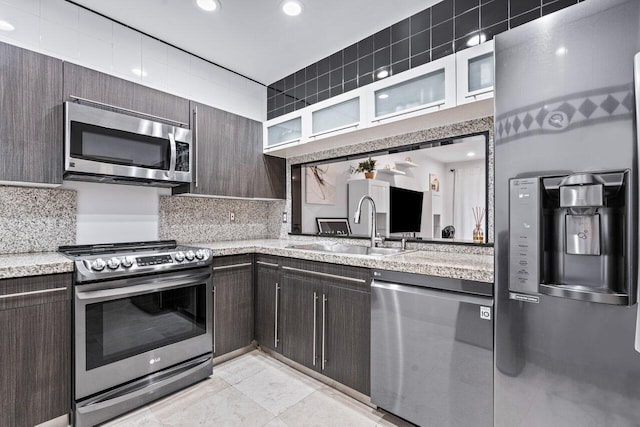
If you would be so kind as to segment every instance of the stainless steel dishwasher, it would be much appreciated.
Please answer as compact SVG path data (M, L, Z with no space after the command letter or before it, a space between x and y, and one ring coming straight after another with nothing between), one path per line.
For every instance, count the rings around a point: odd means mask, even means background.
M493 284L405 273L375 270L372 285L371 318L371 401L385 410L421 426L460 426L493 427Z

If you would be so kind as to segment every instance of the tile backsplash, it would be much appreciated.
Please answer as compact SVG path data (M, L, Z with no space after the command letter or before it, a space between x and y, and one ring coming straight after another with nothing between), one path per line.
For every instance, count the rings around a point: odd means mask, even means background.
M59 246L75 244L76 238L76 222L77 196L75 191L55 189L28 188L5 186L0 186L0 253L10 253L56 251Z
M270 201L199 197L171 196L160 196L159 225L159 239L174 239L181 243L211 242L218 241L275 238L280 237L282 218L282 214L285 210L285 200ZM230 211L234 213L235 219L232 223L229 216Z

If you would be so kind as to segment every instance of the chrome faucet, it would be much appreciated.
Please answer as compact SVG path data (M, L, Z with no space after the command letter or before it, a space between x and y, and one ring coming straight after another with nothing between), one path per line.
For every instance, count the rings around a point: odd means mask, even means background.
M360 200L357 208L354 215L354 222L359 225L361 218L361 210L363 202L367 199L370 203L372 208L371 223L371 236L370 236L372 248L376 246L378 242L382 242L384 240L377 234L377 229L376 216L377 218L375 202L370 196L364 195Z

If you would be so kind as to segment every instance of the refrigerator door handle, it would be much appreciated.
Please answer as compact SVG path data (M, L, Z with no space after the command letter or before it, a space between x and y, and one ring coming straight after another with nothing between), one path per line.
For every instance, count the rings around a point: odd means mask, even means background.
M640 151L640 52L637 52L634 58L634 76L635 98L636 106L635 104L636 120L636 136L638 139L636 142L638 151ZM635 346L635 351L640 352L640 304L638 304L637 311ZM639 276L636 281L635 299L639 293L637 288L640 283L640 268L638 274ZM636 169L640 171L640 165L636 165ZM640 194L638 195L638 200L640 200ZM639 186L639 193L640 193L640 184ZM639 232L639 238L640 236L640 230Z

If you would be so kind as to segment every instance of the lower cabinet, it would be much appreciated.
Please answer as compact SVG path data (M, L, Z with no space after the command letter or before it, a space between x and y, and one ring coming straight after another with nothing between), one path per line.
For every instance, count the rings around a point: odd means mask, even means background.
M279 351L281 347L281 341L278 333L280 320L279 311L280 295L279 258L261 255L257 255L255 263L255 324L254 328L256 341L263 347L273 350Z
M367 395L370 391L370 273L367 269L291 259L285 259L282 263L281 272L279 314L281 319L278 332L281 344L280 352L286 357L323 374L343 384Z
M71 310L70 299L71 273L0 280L0 366L2 370L0 377L0 426L32 426L67 414L70 410L71 393L70 388L71 373L70 368L71 355L70 342L70 316Z
M252 344L254 336L254 296L253 273L253 255L226 256L213 259L213 340L212 345L214 358Z

